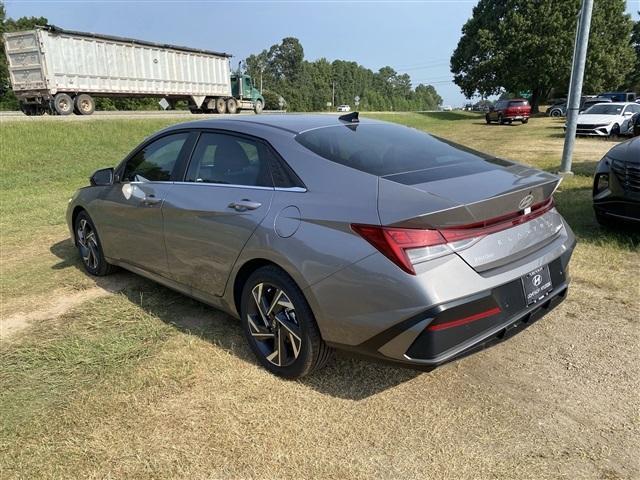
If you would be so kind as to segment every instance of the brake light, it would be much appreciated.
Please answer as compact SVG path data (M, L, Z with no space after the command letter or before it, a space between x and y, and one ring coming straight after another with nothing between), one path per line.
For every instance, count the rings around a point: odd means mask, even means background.
M484 311L465 317L458 319L434 324L430 324L427 328L428 331L438 331L448 329L454 327L460 326L492 316L499 314L502 311L500 307L494 307Z
M504 230L526 222L538 217L551 210L554 206L553 197L544 202L534 205L524 213L516 212L476 223L448 228L440 229L421 229L399 228L370 225L351 224L352 229L361 236L404 271L415 276L414 265L432 259L467 248L484 236Z

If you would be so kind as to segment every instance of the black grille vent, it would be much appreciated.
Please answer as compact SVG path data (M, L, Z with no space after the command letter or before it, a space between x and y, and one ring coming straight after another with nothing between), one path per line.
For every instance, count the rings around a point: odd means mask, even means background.
M624 190L636 192L640 192L640 164L635 164L618 160L613 160L611 164L611 169L618 179Z

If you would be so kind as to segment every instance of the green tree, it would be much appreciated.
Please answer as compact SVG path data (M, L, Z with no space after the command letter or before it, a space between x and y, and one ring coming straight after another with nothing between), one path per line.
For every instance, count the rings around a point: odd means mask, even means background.
M504 90L511 92L532 91L531 103L534 111L538 111L539 101L548 95L552 88L565 89L569 81L577 18L576 14L579 10L580 0L480 0L473 10L472 16L462 28L462 36L451 58L451 70L454 75L454 81L469 99L476 93L485 96L497 94ZM629 15L625 14L625 0L595 0L584 84L585 91L592 92L619 87L633 66L633 50L630 44L632 22Z
M627 85L630 90L640 93L640 20L637 20L634 25L631 40L632 45L634 49L635 53L634 69L632 71L629 75L627 81ZM638 11L639 16L640 15L640 11Z

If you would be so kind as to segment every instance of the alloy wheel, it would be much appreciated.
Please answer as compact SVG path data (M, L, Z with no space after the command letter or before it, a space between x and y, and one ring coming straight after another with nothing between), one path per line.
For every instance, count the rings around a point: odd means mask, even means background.
M86 219L82 218L78 223L77 232L77 241L84 264L91 270L96 270L98 266L99 260L98 254L99 248L97 242L97 238L92 227Z
M279 367L285 367L294 363L300 354L302 346L302 332L296 316L295 307L285 292L280 288L267 283L259 283L252 290L253 301L248 308L247 317L250 334L255 341L256 345L266 360Z

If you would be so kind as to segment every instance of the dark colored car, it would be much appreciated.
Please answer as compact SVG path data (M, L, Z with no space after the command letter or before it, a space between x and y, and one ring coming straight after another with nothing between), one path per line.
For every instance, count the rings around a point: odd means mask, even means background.
M609 98L603 97L591 97L583 100L580 105L579 109L579 113L583 112L595 105L602 103L610 103L614 102Z
M509 123L510 124L514 121L520 121L524 124L528 122L531 111L531 107L526 99L513 99L509 100L499 100L489 111L485 116L487 124L491 123L493 121L499 122L501 124Z
M612 226L618 223L627 223L632 222L640 226L640 137L636 137L627 141L614 146L599 162L596 169L593 188L593 204L597 221L603 225Z
M631 126L631 132L632 136L637 137L635 136L640 136L640 112L634 114L630 122Z
M606 92L599 95L599 97L604 98L609 98L613 102L632 102L636 101L636 94L632 92Z

